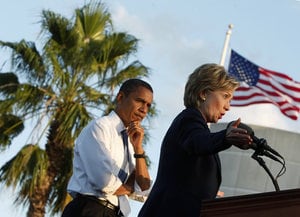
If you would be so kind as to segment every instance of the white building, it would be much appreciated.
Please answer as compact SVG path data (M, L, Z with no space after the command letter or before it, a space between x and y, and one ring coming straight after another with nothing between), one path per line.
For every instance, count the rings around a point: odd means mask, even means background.
M226 194L223 196L231 196L275 191L275 188L271 178L260 164L250 156L255 152L251 149L247 150L242 150L234 146L229 149L220 153L220 156L222 164L222 179L221 190ZM276 180L281 190L300 188L300 134L282 130L254 125L246 124L254 130L256 138L264 138L267 140L267 144L281 154L285 160L286 172ZM265 157L262 157L270 171L274 177L278 174L282 167L282 165L278 162ZM217 124L211 124L209 129L213 132L226 128L228 123L219 123Z

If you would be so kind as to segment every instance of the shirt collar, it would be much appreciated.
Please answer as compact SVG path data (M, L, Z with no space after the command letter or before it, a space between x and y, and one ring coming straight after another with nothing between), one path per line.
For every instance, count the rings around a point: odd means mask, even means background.
M115 124L116 124L116 128L119 133L122 133L120 132L126 129L124 124L121 119L117 114L115 111L111 111L109 114L109 115L112 119Z

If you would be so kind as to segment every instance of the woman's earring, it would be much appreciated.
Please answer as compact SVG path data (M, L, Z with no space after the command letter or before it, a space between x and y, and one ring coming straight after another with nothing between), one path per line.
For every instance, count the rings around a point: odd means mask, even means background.
M207 98L203 97L202 100L205 101L206 99Z

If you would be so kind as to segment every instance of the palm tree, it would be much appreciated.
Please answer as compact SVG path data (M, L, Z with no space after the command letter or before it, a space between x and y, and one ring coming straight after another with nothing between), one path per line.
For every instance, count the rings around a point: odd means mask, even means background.
M66 191L66 187L72 171L72 156L74 140L90 119L108 113L113 107L115 89L120 83L129 78L140 77L148 77L149 69L136 60L128 63L131 56L136 53L138 41L135 37L124 32L114 32L110 14L102 2L91 2L80 8L76 9L72 20L48 10L42 10L41 29L42 48L40 52L35 43L22 40L18 42L8 42L0 41L1 48L9 48L12 52L11 64L13 72L0 72L0 145L2 150L10 147L14 138L18 136L24 129L24 123L29 120L35 124L30 138L38 138L33 143L25 144L17 154L0 168L0 181L9 187L14 187L18 190L15 203L28 206L27 217L43 217L48 209L53 214L59 213L70 199ZM155 115L155 107L150 114L150 118Z

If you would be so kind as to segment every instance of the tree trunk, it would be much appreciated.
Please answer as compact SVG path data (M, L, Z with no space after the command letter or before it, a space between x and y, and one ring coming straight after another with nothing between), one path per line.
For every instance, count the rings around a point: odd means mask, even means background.
M43 186L45 187L39 187L34 190L35 192L33 196L29 198L30 203L29 208L27 213L27 217L44 217L45 215L45 211L47 203L47 197L49 189L49 184L45 185Z
M45 217L47 203L51 189L53 185L55 178L60 171L64 164L63 153L63 144L60 144L58 137L57 139L59 123L55 121L53 121L49 129L49 133L47 139L46 150L46 154L48 158L48 162L47 175L46 177L39 177L42 181L40 186L36 186L34 190L34 194L28 199L30 203L28 212L27 217Z

